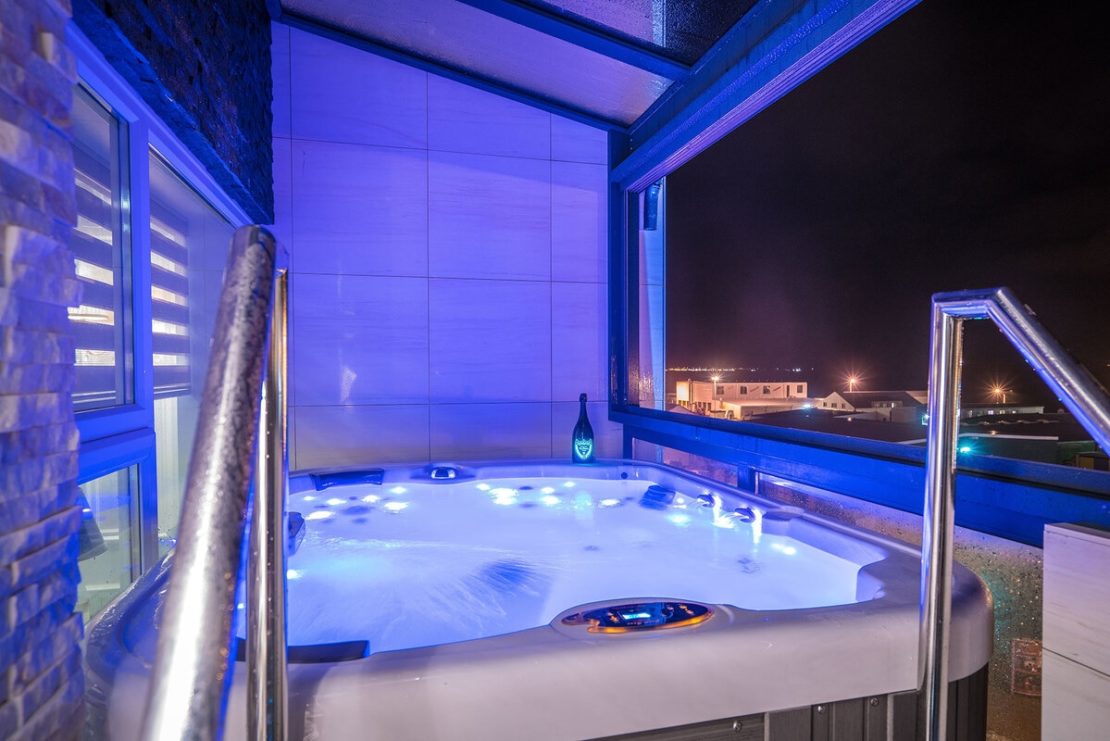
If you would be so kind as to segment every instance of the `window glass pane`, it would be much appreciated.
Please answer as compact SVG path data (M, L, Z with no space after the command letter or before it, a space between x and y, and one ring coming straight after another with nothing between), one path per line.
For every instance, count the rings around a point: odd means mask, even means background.
M126 404L132 401L130 298L127 293L129 278L129 248L124 239L122 199L124 186L122 126L112 113L82 88L78 87L74 97L73 128L77 213L77 225L71 245L75 258L76 273L83 289L80 305L68 309L75 340L76 385L73 396L76 412Z
M1109 315L1110 157L1103 118L1093 114L1086 92L1106 80L1107 56L1098 53L1090 23L1077 16L1054 17L1048 34L1043 16L1029 9L1010 14L1002 27L989 14L976 16L955 0L934 0L905 15L666 177L666 393L683 412L920 447L926 439L930 301L933 292L1008 286L1103 384L1110 384L1110 336L1095 318ZM966 323L961 388L960 461L987 455L1106 471L1109 465L1093 440L990 321ZM1031 58L1020 39L1048 39L1049 48ZM653 294L641 291L641 312L656 312ZM986 43L992 50L992 64L976 64Z
M112 599L129 585L137 572L137 543L132 540L132 528L135 518L134 504L138 499L138 483L137 466L110 473L81 485L79 503L84 513L79 538L79 566L81 579L78 590L78 608L87 620L101 610Z
M191 188L152 150L150 157L150 242L154 403L158 488L158 523L160 547L165 551L176 536L182 494L195 430L224 267L233 228Z

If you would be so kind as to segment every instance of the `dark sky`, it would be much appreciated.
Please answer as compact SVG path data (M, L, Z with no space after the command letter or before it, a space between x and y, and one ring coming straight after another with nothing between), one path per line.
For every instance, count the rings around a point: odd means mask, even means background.
M810 380L823 392L851 366L865 373L868 388L925 388L930 295L934 291L1007 285L1038 312L1045 324L1106 383L1110 346L1110 64L1103 22L1077 4L926 0L668 178L668 365L813 366ZM1029 400L1045 398L1039 384L992 328L972 325L968 331L967 401L984 400L982 388L996 375Z

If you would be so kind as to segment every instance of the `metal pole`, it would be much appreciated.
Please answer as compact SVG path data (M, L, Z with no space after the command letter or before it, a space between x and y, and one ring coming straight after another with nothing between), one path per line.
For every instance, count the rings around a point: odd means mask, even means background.
M248 622L246 659L248 667L248 739L284 741L287 733L286 542L286 500L287 478L286 413L288 290L288 273L282 269L275 281L267 371L263 386L259 426L262 434L258 448L248 564L246 609Z
M194 449L190 462L167 598L163 609L149 694L140 737L153 741L220 738L233 665L232 626L258 420L257 410L274 278L275 240L266 230L254 226L237 229L232 241L213 337L211 358L199 411Z
M953 550L954 500L954 480L959 422L959 396L962 355L962 319L947 314L941 304L933 300L930 354L926 480L923 517L919 647L919 712L918 735L926 741L945 741L947 726L948 658Z

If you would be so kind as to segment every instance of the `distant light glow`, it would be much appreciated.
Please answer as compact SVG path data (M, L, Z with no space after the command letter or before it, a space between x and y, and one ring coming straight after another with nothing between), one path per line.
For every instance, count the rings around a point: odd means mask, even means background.
M399 485L395 486L389 490L391 494L400 495L406 493L407 489L404 487Z
M563 483L563 487L568 488L572 488L576 485L574 481L567 481Z
M691 520L691 516L683 513L668 514L667 519L677 526L686 526Z
M305 515L305 520L324 520L329 519L335 516L335 513L331 511L322 510L318 510Z
M959 453L968 453L972 452L972 447L969 445L961 445L958 450Z
M541 488L541 493L546 494L552 494L557 490L553 487L548 486Z
M403 510L408 507L408 502L386 502L383 506L385 509L391 512L399 512Z
M300 570L294 569L287 569L287 580L296 580L301 578L303 574Z
M380 496L372 494L363 497L361 501L368 503L376 503L380 500Z
M558 505L562 501L559 497L552 495L546 495L541 498L541 502L546 506L554 506Z
M316 497L315 495L305 495L303 498L304 501L309 501L307 502L315 501Z
M480 483L475 487L481 491L489 491L492 487L486 483Z
M346 500L339 498L334 497L326 500L326 504L330 506L338 506L344 504Z
M499 487L488 490L494 496L493 503L503 506L509 506L516 503L516 496L517 492L513 489L504 487Z
M599 503L600 506L605 507L614 507L620 505L620 500L616 498L605 498L607 499L602 499Z

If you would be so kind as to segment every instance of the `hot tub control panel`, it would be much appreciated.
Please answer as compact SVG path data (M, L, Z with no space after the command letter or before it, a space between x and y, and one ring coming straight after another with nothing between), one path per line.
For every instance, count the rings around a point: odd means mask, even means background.
M693 626L706 620L714 614L709 606L691 602L667 601L632 603L607 606L574 613L563 618L564 625L584 625L591 633L616 633L635 632Z

